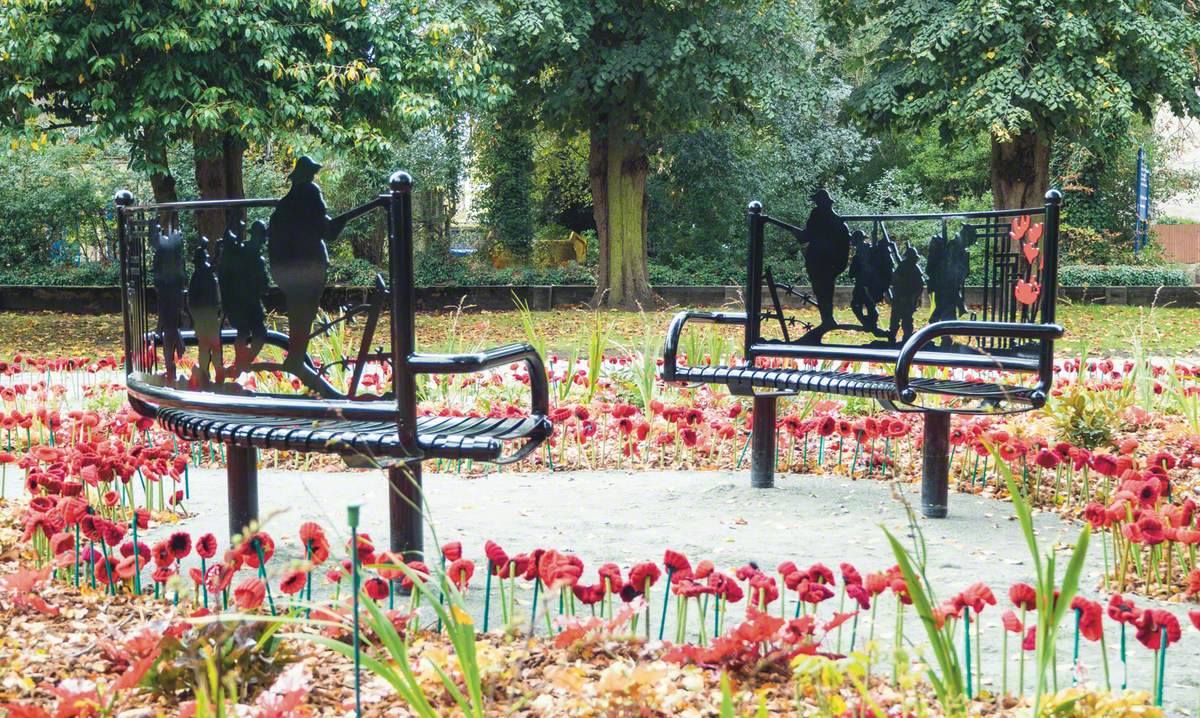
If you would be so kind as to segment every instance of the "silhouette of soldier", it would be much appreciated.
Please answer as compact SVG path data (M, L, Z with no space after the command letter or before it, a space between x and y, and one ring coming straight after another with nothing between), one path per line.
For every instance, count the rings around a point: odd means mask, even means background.
M237 374L246 372L261 350L266 338L265 314L262 298L269 286L266 264L262 252L267 240L266 225L261 221L256 221L249 227L249 239L244 241L231 231L227 232L222 244L222 251L217 270L224 313L230 324L236 330L234 370Z
M849 275L855 279L851 302L851 308L864 328L876 336L885 337L889 335L878 327L879 314L876 305L886 296L892 282L893 264L891 251L894 251L894 246L884 238L877 238L874 244L868 244L863 231L855 231L852 235L852 241L855 251L853 259L850 264Z
M933 308L929 322L945 321L957 319L960 314L966 313L963 294L964 285L969 272L969 255L968 248L976 242L975 228L964 224L953 240L947 240L944 234L935 235L930 241L928 269L929 273L928 285L933 301Z
M186 266L182 234L178 229L164 234L156 228L150 232L154 254L152 270L158 305L158 321L157 330L162 342L167 383L174 383L176 376L176 360L184 355L185 347L180 330L181 314L184 308L186 279Z
M330 221L320 188L313 180L322 166L305 155L296 160L294 168L288 177L292 184L290 190L280 200L270 219L267 243L271 276L284 294L289 327L289 347L284 364L303 378L308 374L302 370L306 357L307 347L325 285L329 259L325 239L332 239Z
M799 241L804 245L805 268L820 315L820 324L799 340L818 342L825 333L839 326L832 312L836 278L846 270L849 261L850 245L850 233L848 228L832 208L833 202L827 191L821 188L810 197L815 205L808 218Z
M197 385L205 386L210 382L209 367L213 367L217 383L223 382L224 378L221 350L221 300L218 282L205 247L207 240L202 240L201 244L195 251L193 259L193 270L188 289L188 306L196 336L198 351L198 359L193 371L193 377Z
M922 291L927 280L919 262L919 255L916 249L910 245L900 259L893 272L891 290L892 296L889 332L889 340L896 344L898 332L903 329L903 339L907 340L913 333L913 317L918 307Z

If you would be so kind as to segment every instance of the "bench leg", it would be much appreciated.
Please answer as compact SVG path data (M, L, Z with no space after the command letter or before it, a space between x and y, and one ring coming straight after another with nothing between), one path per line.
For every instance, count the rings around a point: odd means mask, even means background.
M424 560L423 545L422 491L421 487L422 475L421 463L417 460L392 466L388 470L389 496L390 550L403 555L406 560Z
M755 488L773 488L776 456L776 433L777 397L755 396L753 402L753 421L751 443L751 485Z
M227 486L230 538L242 533L250 523L258 519L257 449L228 445L227 450Z
M949 447L951 414L925 413L924 420L922 494L922 514L928 518L944 518L948 512Z

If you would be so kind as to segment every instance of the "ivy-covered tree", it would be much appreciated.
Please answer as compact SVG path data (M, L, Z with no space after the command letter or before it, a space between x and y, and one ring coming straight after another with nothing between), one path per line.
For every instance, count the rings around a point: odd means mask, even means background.
M788 0L638 0L632 3L609 0L495 0L481 8L481 26L490 29L489 41L504 64L496 68L547 127L562 133L585 132L589 137L589 176L600 251L595 303L626 307L648 304L654 300L646 270L646 181L651 157L663 135L687 129L715 116L750 111L761 94L782 79L776 70L797 46L792 31L802 8Z
M531 122L523 116L521 109L510 102L482 118L475 131L475 140L478 150L476 164L487 185L479 199L482 223L492 233L495 246L514 259L528 258L532 246L534 214L532 204L534 143Z
M820 0L822 14L830 22L832 47L864 48L864 80L850 100L855 113L876 127L937 125L945 133L967 138L986 131L991 137L990 170L994 205L999 208L1038 205L1049 184L1049 166L1054 136L1081 132L1102 117L1150 116L1163 101L1177 114L1200 115L1200 63L1200 10L1194 3L1175 0L1145 0L1098 3L1087 0L921 0Z
M58 128L91 125L99 138L124 138L132 145L134 167L152 174L156 200L173 199L175 182L167 166L167 148L180 140L194 143L196 180L202 198L242 197L242 160L247 144L296 132L345 146L386 146L394 136L460 102L478 103L493 95L480 75L477 47L467 41L455 2L424 3L417 0L184 0L166 3L148 0L11 0L0 5L0 57L0 116L23 141L44 142Z

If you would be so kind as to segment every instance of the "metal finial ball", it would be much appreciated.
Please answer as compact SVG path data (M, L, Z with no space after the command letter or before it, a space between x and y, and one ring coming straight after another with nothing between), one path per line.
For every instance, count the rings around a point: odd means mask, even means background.
M389 181L389 185L392 190L398 192L407 190L411 188L413 181L411 175L404 171L397 171L390 176Z
M129 190L119 190L114 197L114 203L119 206L125 206L132 205L134 201L134 196Z
M1046 200L1053 203L1057 203L1062 202L1063 196L1060 190L1056 188L1053 188L1046 192L1045 197Z
M748 212L757 214L762 212L763 206L761 202L757 201L751 201L748 206Z

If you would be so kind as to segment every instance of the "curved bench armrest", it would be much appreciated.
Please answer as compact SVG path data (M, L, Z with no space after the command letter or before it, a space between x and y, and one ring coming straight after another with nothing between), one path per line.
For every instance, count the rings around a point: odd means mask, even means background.
M1060 325L1048 324L963 321L943 321L927 325L913 334L903 345L897 358L894 379L899 398L903 403L912 404L916 401L916 391L909 386L909 374L917 354L930 342L938 338L948 336L1011 338L1035 340L1043 343L1063 336L1064 330ZM1039 372L1040 391L1044 392L1052 382L1053 362L1052 353L1044 349L1041 353Z
M664 381L674 381L676 375L678 344L684 325L689 321L729 325L745 325L747 318L746 312L715 312L688 310L677 313L670 323L664 345L664 361L662 371L662 377Z
M533 347L526 343L515 343L474 353L449 354L414 353L408 357L408 364L412 371L419 373L440 374L454 374L475 373L518 361L524 362L527 366L530 379L531 395L531 407L534 414L547 415L549 411L549 392L547 376L541 357Z

